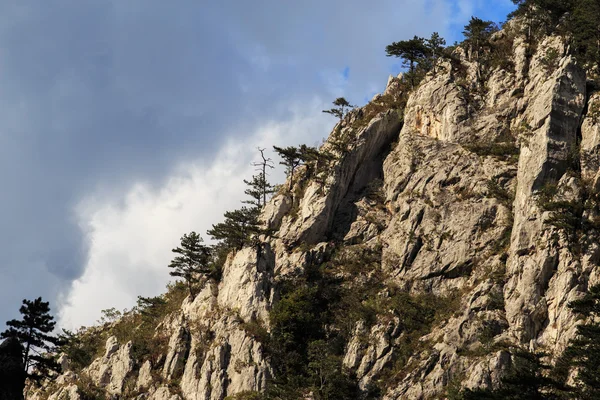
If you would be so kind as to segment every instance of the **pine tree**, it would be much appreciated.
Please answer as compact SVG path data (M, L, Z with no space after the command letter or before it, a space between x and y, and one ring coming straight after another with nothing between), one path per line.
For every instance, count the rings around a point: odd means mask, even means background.
M479 18L472 16L469 24L464 27L463 35L465 36L465 41L470 47L470 55L475 54L475 60L479 59L480 52L487 43L491 35L499 29L493 21L485 21Z
M251 200L243 200L242 203L250 205L259 209L264 205L263 198L266 200L266 197L264 189L267 184L266 180L262 174L252 175L252 180L249 181L244 179L244 183L249 187L243 192L247 195L251 197Z
M274 169L272 158L265 157L264 150L266 149L257 148L261 155L261 161L251 164L258 169L259 173L258 175L253 177L252 183L244 182L252 186L244 192L255 199L258 207L261 207L260 202L260 198L258 198L258 194L260 193L262 197L262 206L266 205L267 197L275 192L273 185L270 184L267 179L268 174L266 169Z
M572 302L568 305L575 313L585 318L589 318L591 322L577 326L577 336L571 340L568 347L561 358L559 365L563 370L563 376L568 375L568 371L576 368L575 383L576 381L575 390L578 399L596 399L600 398L600 323L597 322L600 315L600 284L590 288L586 294L582 299Z
M551 378L546 376L544 371L551 368L542 362L543 353L535 354L525 350L519 349L513 349L511 356L512 364L507 374L501 379L501 383L499 387L495 389L485 389L465 390L460 397L464 400L520 400L524 399L537 400L544 400L561 399L560 394L565 393L561 385Z
M178 255L174 258L167 267L175 269L169 273L172 276L183 278L187 286L192 297L195 295L194 289L194 285L199 282L201 276L209 277L213 271L210 265L211 255L211 248L202 244L203 240L197 233L192 231L191 233L183 235L181 239L181 246L171 250Z
M508 15L509 18L518 17L524 17L528 27L528 36L532 37L532 31L542 30L543 33L550 33L554 31L561 18L567 13L573 12L574 5L582 0L512 0L513 4L517 5L517 9Z
M438 32L434 32L429 39L426 40L426 44L431 61L430 62L435 74L436 70L436 64L443 54L445 47L446 43L445 39L440 36Z
M274 149L283 160L279 164L286 166L286 174L289 180L289 190L293 189L293 183L294 173L296 169L302 162L301 154L298 148L293 146L282 148L275 146L273 146Z
M224 213L225 221L214 225L207 233L214 239L222 242L227 249L234 250L240 250L245 246L251 243L253 238L261 232L258 220L260 210L256 208L251 208L243 207L240 209Z
M578 59L584 67L596 67L600 73L600 0L578 0L572 14L570 23L572 27L573 37L573 42Z
M414 87L416 83L415 74L416 76L416 68L418 64L426 59L429 53L428 47L424 38L416 36L414 38L406 41L394 42L390 45L386 46L386 50L387 56L395 56L403 59L403 66L408 67L409 69L409 75L412 87Z
M341 97L333 101L333 104L337 107L327 110L323 110L322 112L330 114L338 117L340 121L346 116L350 109L354 108L355 106L350 104L345 98Z
M17 338L24 347L23 358L24 368L25 372L29 378L38 381L53 374L60 371L60 367L53 358L49 357L48 353L54 350L56 346L60 344L60 340L51 334L54 329L56 323L50 312L49 302L43 302L41 297L32 301L24 299L19 311L22 315L22 319L18 320L14 319L7 322L8 329L0 334L1 339L13 337Z
M137 304L136 306L141 315L144 320L155 320L161 315L163 310L167 303L167 302L162 296L152 297L148 297L138 296Z

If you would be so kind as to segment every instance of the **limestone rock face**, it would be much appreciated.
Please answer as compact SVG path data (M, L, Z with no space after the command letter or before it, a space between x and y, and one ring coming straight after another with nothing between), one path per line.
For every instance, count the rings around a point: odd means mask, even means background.
M104 387L111 394L118 394L122 393L126 377L133 370L134 362L131 357L132 345L131 341L121 346L119 345L116 337L112 336L106 341L106 350L105 355L101 358L97 359L87 368L85 372L97 386Z
M449 387L493 387L512 365L511 346L545 351L555 361L574 334L578 322L567 305L581 296L590 285L600 282L600 232L555 223L558 217L548 203L575 204L577 221L599 221L600 209L593 195L600 192L600 95L586 92L586 74L568 53L568 48L560 37L548 37L533 49L516 21L509 22L491 40L506 50L508 59L490 67L459 46L452 60L442 62L408 95L404 76L390 77L384 92L337 123L321 150L329 155L326 165L301 165L264 208L260 220L272 233L260 236L260 244L229 253L219 282L207 281L195 297L189 297L160 321L155 334L165 340L159 354L151 359L134 360L132 343L118 343L115 337L108 338L105 354L81 372L65 372L47 395L77 399L81 392L77 386L88 377L95 385L115 396L151 399L219 400L243 392L262 392L276 375L264 341L273 327L268 316L284 295L281 283L342 258L344 265L332 273L345 289L360 291L375 275L380 286L359 303L373 311L344 325L343 363L365 391L377 385L383 399L443 399ZM401 313L388 312L395 293L403 293L418 299L444 299L435 306L442 311L417 328L408 326ZM341 332L341 326L327 326L331 333ZM305 398L317 398L314 392L306 390ZM372 255L367 263L360 254Z

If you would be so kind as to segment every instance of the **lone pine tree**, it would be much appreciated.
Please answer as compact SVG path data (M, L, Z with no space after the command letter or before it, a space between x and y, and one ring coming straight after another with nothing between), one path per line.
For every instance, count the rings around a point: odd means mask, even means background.
M475 54L475 60L478 60L480 56L480 52L487 43L491 35L499 29L493 21L485 21L476 17L472 17L469 23L464 28L463 34L465 38L465 43L469 44L469 52L470 58Z
M403 61L403 66L408 67L411 86L413 87L417 84L415 77L418 64L427 59L429 51L425 39L414 35L413 39L398 42L394 42L386 47L387 56L393 56L401 58Z
M302 161L301 153L298 148L293 146L289 146L284 148L273 146L274 150L278 153L282 160L280 164L286 166L286 174L289 179L289 189L291 190L293 187L293 183L294 173L297 167L301 165Z
M244 193L253 199L244 201L242 202L260 208L265 205L267 201L267 197L274 193L273 185L270 184L267 179L267 168L274 169L273 162L270 158L265 157L264 152L265 149L257 148L261 155L261 161L252 163L253 166L256 167L259 173L253 176L251 181L244 180L244 183L249 186Z
M44 302L40 297L32 301L24 299L19 311L23 315L21 320L14 319L7 322L6 324L9 328L0 334L0 338L4 339L14 337L23 345L23 360L24 370L28 378L38 381L46 377L51 376L53 372L60 372L60 367L56 361L47 354L54 350L56 346L60 344L60 340L51 334L54 329L56 323L50 312L49 302Z
M337 107L327 110L323 110L322 112L330 114L339 118L340 121L345 117L350 110L356 106L350 104L344 97L340 97L333 101L333 104Z
M196 232L192 231L191 233L183 235L181 239L181 246L171 250L178 255L171 262L168 267L173 269L169 275L183 278L188 288L189 292L192 297L195 295L194 289L194 285L199 282L202 276L210 276L213 271L211 267L211 247L202 244L203 240Z

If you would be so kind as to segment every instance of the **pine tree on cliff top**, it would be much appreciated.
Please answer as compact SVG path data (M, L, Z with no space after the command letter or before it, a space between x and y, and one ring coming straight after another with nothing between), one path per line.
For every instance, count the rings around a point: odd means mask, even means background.
M190 295L193 297L195 293L194 287L200 280L202 276L209 276L213 271L211 267L211 251L210 247L202 244L203 240L197 233L192 231L191 233L183 235L181 239L181 246L171 250L178 255L171 262L168 267L174 269L170 273L171 276L179 277L183 278L188 288Z

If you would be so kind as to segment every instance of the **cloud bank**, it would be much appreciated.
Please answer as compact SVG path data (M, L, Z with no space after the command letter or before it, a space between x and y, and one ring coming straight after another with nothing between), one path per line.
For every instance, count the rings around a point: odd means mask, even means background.
M226 210L238 207L243 191L241 179L253 174L249 163L256 155L254 147L304 143L313 145L326 136L334 121L319 112L341 95L360 105L384 87L388 72L397 71L399 61L385 57L384 48L390 42L438 31L451 42L460 38L460 26L474 13L485 12L486 19L504 9L511 1L451 0L398 1L384 0L373 3L355 0L319 2L285 3L273 0L218 2L183 0L174 5L160 0L17 2L0 0L0 175L5 194L0 201L0 323L17 316L21 299L41 296L50 301L65 327L94 323L103 307L131 307L137 296L160 293L168 277L167 264L182 234L194 229L203 234Z

